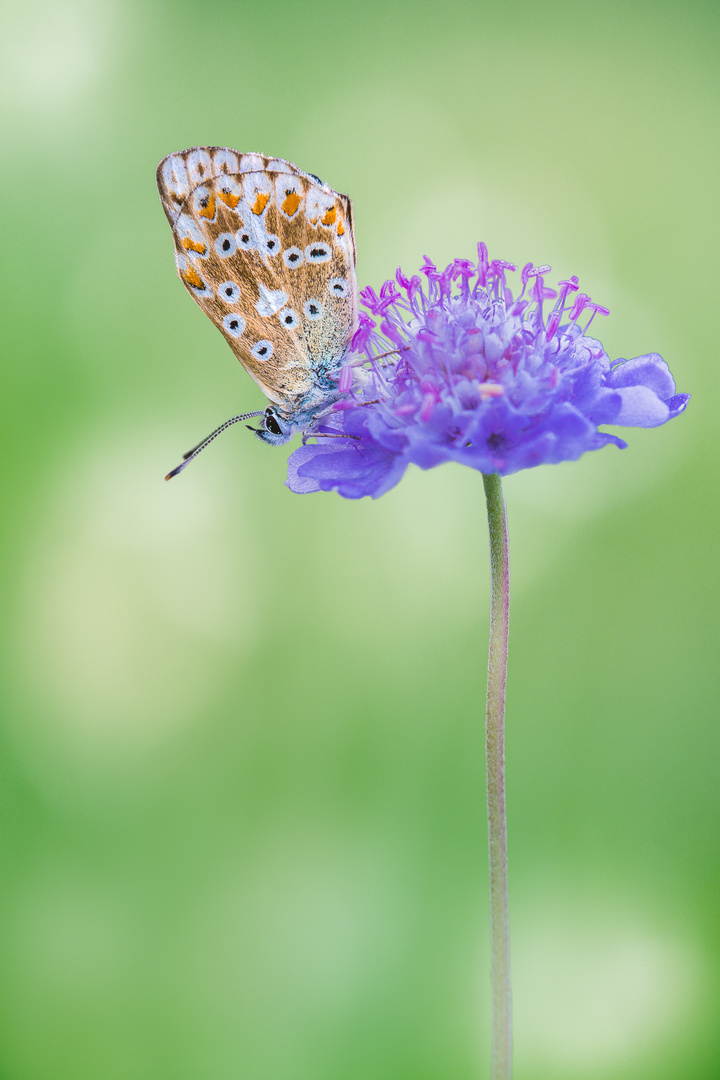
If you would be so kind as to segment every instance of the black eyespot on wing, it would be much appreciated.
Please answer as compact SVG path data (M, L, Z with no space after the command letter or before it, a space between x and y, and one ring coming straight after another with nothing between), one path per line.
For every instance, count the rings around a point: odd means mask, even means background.
M331 258L331 249L329 245L323 242L308 245L305 250L305 255L308 262L315 263L323 263L328 262Z
M218 295L221 301L231 304L236 304L240 298L240 290L237 284L230 280L226 280L218 285Z
M232 313L228 313L223 320L223 326L226 332L232 337L237 339L241 336L245 329L245 321L242 316Z

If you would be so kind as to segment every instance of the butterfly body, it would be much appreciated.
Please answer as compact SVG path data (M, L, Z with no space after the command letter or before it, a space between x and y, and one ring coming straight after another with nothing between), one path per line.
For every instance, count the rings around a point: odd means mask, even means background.
M160 198L173 231L178 273L188 291L219 329L240 361L271 402L256 433L265 442L280 443L309 427L338 397L338 373L348 355L358 316L351 200L284 160L217 147L196 147L167 156L159 165L157 175Z

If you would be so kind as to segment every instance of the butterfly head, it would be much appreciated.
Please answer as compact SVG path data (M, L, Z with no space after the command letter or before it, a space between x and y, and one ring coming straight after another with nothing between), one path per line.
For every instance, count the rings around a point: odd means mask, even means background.
M273 445L281 445L289 441L297 428L296 424L282 416L274 407L268 406L263 413L262 426L258 428L253 428L248 425L249 429L263 442Z

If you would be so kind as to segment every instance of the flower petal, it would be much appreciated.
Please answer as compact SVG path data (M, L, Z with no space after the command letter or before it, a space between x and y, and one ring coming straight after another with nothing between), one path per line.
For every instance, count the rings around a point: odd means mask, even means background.
M666 363L659 354L651 353L626 361L620 361L609 373L606 380L606 385L618 388L642 385L650 389L663 401L675 394L675 383ZM622 424L627 421L617 421Z
M634 385L618 390L622 401L619 413L613 423L624 426L654 427L664 423L670 418L670 412L666 403L659 398L655 392L646 386Z

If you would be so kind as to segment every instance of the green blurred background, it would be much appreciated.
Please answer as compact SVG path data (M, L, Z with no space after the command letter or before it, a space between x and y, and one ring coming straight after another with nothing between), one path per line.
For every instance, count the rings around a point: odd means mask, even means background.
M482 703L487 634L488 568L481 476L454 466L411 474L377 503L291 494L284 486L286 451L264 446L236 427L171 485L161 479L187 448L233 412L259 407L262 397L176 278L170 233L154 187L158 159L193 144L219 144L286 157L354 197L360 283L377 285L397 267L472 255L482 237L495 257L549 263L613 311L598 327L612 357L661 351L692 402L683 418L568 465L535 469L507 480L514 582L507 729L517 1080L710 1080L720 1075L718 842L717 345L719 7L714 3L367 2L357 4L30 0L1 15L3 272L4 673L1 769L0 1074L4 1080L473 1080L489 1076L488 966Z

